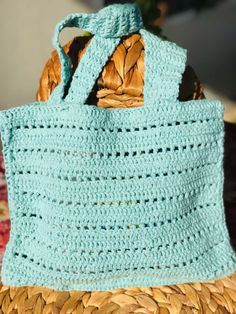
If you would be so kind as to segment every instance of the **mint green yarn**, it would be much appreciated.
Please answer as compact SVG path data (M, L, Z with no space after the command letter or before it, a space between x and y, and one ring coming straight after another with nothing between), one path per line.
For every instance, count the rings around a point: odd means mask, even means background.
M235 254L231 247L225 222L223 198L223 145L224 139L223 106L219 101L209 100L178 101L179 87L186 64L186 50L168 41L164 41L143 29L140 12L135 5L112 5L95 14L72 14L57 25L53 41L58 51L62 66L62 82L54 91L48 102L27 104L21 107L0 112L0 125L8 185L11 222L11 235L3 261L2 280L5 285L18 286L33 285L44 286L59 290L107 290L124 287L165 285L212 280L229 275L236 270ZM127 109L106 109L88 105L86 101L99 75L123 36L139 31L145 41L145 69L144 106ZM65 86L71 78L70 63L58 41L59 33L66 26L72 27L76 26L95 34L72 78L68 94L64 95Z

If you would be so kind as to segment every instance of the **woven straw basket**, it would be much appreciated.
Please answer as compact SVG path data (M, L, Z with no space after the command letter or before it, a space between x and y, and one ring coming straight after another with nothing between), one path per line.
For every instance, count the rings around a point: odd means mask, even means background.
M0 314L4 313L13 314L21 313L66 314L70 313L77 314L81 313L88 314L104 314L108 313L119 314L133 313L158 314L181 314L202 313L206 314L215 313L236 313L236 273L230 277L216 281L204 283L185 284L172 286L119 289L111 291L99 292L78 291L58 292L49 289L38 287L28 287L14 288L4 286L0 287ZM133 35L124 39L104 69L90 97L88 102L106 108L126 108L143 105L144 65L144 44L139 35ZM53 52L52 57L46 64L40 82L40 86L37 96L38 100L46 101L53 90L60 81L60 66L56 52ZM197 99L204 98L202 86L191 69L187 68L185 72L179 95L180 100ZM74 70L82 57L90 41L90 37L76 38L65 46L66 53L71 57Z

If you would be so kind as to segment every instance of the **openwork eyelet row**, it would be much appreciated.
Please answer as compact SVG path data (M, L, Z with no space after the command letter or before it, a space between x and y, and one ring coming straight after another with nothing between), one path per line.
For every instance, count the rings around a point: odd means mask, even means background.
M200 205L191 209L187 212L175 217L175 218L158 221L154 222L144 223L140 223L124 225L97 225L91 226L80 224L82 225L77 225L73 223L69 224L61 223L62 224L57 223L50 218L46 219L41 215L33 214L28 215L25 213L21 213L21 217L36 218L38 218L46 222L47 224L55 226L56 228L65 229L72 229L85 231L98 230L103 230L107 231L112 230L130 230L148 228L154 228L169 224L175 223L187 217L195 212L199 209L203 209L205 207L207 208L211 206L215 207L217 205L216 203L210 204L209 203L204 205Z
M214 118L210 119L202 119L198 120L182 121L177 121L162 123L158 125L155 124L147 126L142 127L124 128L119 127L113 128L108 128L88 127L75 125L71 125L62 123L49 125L42 124L36 125L20 125L13 127L18 130L21 129L64 129L62 128L71 129L77 129L83 131L94 131L111 132L109 133L118 132L134 132L145 131L151 129L162 127L170 127L175 126L190 125L198 123L202 124L203 123L207 123L210 121L216 121L217 119L218 118Z
M121 248L108 249L86 250L85 249L79 250L79 254L84 255L93 255L98 256L104 254L123 254L121 255L130 254L135 254L135 252L142 253L159 250L158 251L160 252L160 250L172 249L180 245L184 245L186 243L199 239L203 234L208 233L208 234L217 227L218 229L218 224L213 224L215 225L208 226L190 235L186 236L182 239L180 239L171 243L160 244L155 246L141 247L124 248L120 249ZM30 241L37 241L37 242L40 246L44 246L48 248L48 249L52 249L59 253L65 253L69 251L66 249L61 249L61 247L54 247L51 245L45 242L42 238L38 239L34 237L25 236L24 238L29 238ZM74 250L70 250L69 254L78 253L78 249ZM38 215L34 215L35 218ZM29 215L26 216L30 217Z
M167 147L137 151L133 151L129 152L130 151L120 152L110 152L106 153L102 152L94 152L67 150L58 149L38 148L20 148L16 150L16 153L44 153L57 154L65 156L80 157L84 158L88 157L93 158L106 158L133 157L146 155L172 152L183 151L195 150L200 149L204 149L210 147L214 147L218 145L217 142L207 142L205 143L200 143L188 144L180 146Z
M65 269L56 268L46 265L34 258L30 257L26 254L23 254L16 251L12 253L15 257L19 257L28 260L36 265L49 270L62 273L75 274L100 274L111 273L119 271L119 272L126 271L136 271L145 270L166 269L172 269L189 266L190 265L196 262L202 257L203 257L212 250L216 246L217 246L224 242L222 241L216 243L206 250L204 251L200 254L194 257L178 263L179 264L163 265L144 266L136 267L130 267L118 268L102 270L90 271L72 270L66 270L64 266L63 268Z
M72 182L83 182L100 181L104 181L113 180L111 181L120 180L131 180L144 179L162 177L167 177L171 175L184 174L190 173L196 171L200 169L203 169L216 163L207 163L203 165L199 165L195 167L186 168L181 170L172 171L172 170L168 172L168 171L152 174L151 173L147 174L135 174L131 176L115 176L107 177L109 176L103 177L105 176L97 177L99 176L91 177L92 176L86 177L81 177L65 175L57 175L49 172L37 170L23 170L13 171L12 174L15 175L40 175L44 176L51 177L55 179Z
M142 204L155 203L159 201L165 202L166 201L180 200L187 199L196 195L206 188L207 187L209 188L215 184L213 183L209 183L205 184L200 187L195 188L188 192L182 193L177 195L167 196L169 197L163 196L158 198L156 197L152 199L147 198L147 199L124 200L120 200L104 201L87 203L67 201L58 199L52 198L44 194L30 191L23 191L19 194L26 196L33 199L35 198L39 198L46 199L53 203L60 205L67 206L71 206L74 208L81 206L85 208L88 206L92 206L93 207L98 206L105 207L133 205Z

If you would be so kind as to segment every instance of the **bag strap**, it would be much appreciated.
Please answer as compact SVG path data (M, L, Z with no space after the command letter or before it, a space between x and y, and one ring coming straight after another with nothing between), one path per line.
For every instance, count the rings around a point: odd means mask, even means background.
M102 38L96 35L95 35L87 49L85 54L78 65L73 77L69 90L68 94L65 98L65 101L71 102L75 102L82 105L85 103L95 84L97 79L102 71L107 62L117 47L120 41L120 38Z
M73 14L69 15L63 20L57 24L53 38L53 43L58 53L61 65L61 82L53 92L49 100L53 102L62 100L64 95L65 86L69 81L71 77L71 62L69 58L66 54L59 41L59 36L62 30L66 27L76 27L87 31L95 35L89 48L85 55L81 60L81 64L77 69L72 81L71 90L73 95L76 88L76 99L82 99L90 92L91 84L99 74L99 67L101 71L106 62L118 44L121 37L125 36L138 31L143 27L143 24L140 9L134 4L114 4L106 7L95 14ZM79 74L87 73L86 78L88 85L86 86L87 92L79 85L76 83L82 84L80 79L77 83L77 79L82 75ZM93 52L97 52L97 58L94 58ZM73 99L70 95L68 99Z
M187 50L180 47L174 43L166 40L163 40L157 36L141 28L140 33L144 40L145 46L145 58L144 56L145 66L144 99L145 107L157 107L157 102L162 100L177 101L179 94L179 90L182 78L182 76L186 66ZM68 95L65 100L72 101L76 101L76 103L84 105L98 77L104 66L115 49L119 42L119 38L102 38L95 35L93 41L87 49L86 53L80 62L75 72Z
M187 51L186 49L180 47L174 43L160 38L143 29L140 32L144 40L145 46L145 72L144 95L145 106L157 106L157 101L162 100L166 100L177 101L179 94L179 90L182 79L182 77L186 67Z
M179 94L179 89L183 73L185 69L187 56L187 51L174 43L160 38L143 29L141 14L137 6L132 4L119 4L109 6L100 11L96 14L74 14L70 15L64 20L57 25L54 38L54 43L58 51L62 67L62 81L52 94L50 99L53 103L66 101L75 102L79 105L83 105L86 101L92 89L102 70L119 43L122 36L128 35L134 32L140 32L145 41L145 69L144 98L145 106L156 106L157 101L162 100L167 100L176 101ZM67 26L71 27L75 26L80 27L95 34L76 70L73 76L72 81L67 95L63 101L65 87L71 77L71 64L69 59L65 53L59 42L59 35L62 29Z

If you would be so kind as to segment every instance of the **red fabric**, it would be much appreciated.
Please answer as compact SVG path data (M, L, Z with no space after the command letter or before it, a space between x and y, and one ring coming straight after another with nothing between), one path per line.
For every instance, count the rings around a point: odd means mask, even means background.
M7 187L5 177L5 171L2 154L1 156L0 154L0 266L1 264L2 258L6 248L6 245L9 239L10 229L10 220L6 218L8 217L7 210L8 212L7 206L8 196L7 191Z
M5 177L5 170L4 166L3 159L2 155L0 155L0 201L5 200L3 201L7 201L8 197L7 192L7 187Z
M10 227L10 221L8 220L4 220L0 222L0 254L1 256L4 252L9 239Z

